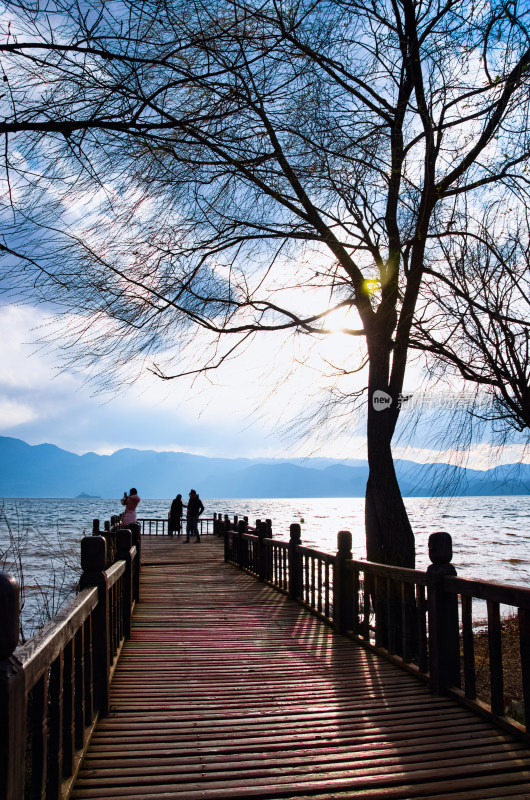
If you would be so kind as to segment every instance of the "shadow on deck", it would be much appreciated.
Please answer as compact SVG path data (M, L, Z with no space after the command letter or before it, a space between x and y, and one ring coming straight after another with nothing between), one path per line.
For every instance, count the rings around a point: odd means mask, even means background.
M98 722L71 798L177 798L181 800L244 798L319 798L444 798L476 800L530 797L530 753L524 743L501 731L451 699L433 696L422 682L339 634L289 598L223 561L223 541L209 536L185 546L181 539L143 537L141 599L133 615L132 636L125 643L111 684L110 713Z

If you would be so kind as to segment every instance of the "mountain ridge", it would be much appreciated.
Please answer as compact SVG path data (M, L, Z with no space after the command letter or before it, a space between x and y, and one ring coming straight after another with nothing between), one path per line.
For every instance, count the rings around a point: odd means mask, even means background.
M368 473L367 462L359 459L343 460L317 457L313 459L227 458L200 456L183 452L144 450L125 447L107 456L90 452L78 455L48 443L32 445L12 437L0 437L0 497L76 497L81 494L104 497L119 497L134 485L145 498L170 498L180 492L184 495L194 486L204 498L232 498L363 497ZM507 464L483 471L442 464L427 464L397 459L395 464L403 496L484 495L530 494L530 464Z

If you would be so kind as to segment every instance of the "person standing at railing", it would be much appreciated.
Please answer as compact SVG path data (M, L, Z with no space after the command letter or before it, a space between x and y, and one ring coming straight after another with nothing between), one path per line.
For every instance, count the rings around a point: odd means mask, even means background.
M136 509L141 500L137 492L136 488L131 488L128 496L126 492L120 502L125 506L125 511L121 522L125 525L137 521L136 513Z
M198 522L200 514L204 511L204 506L199 496L196 491L192 489L190 492L187 508L187 534L186 543L190 542L190 535L195 534L197 542L200 542L200 536L198 528Z
M180 537L181 531L181 524L183 509L185 507L182 501L182 495L178 494L172 502L168 519L168 533L170 537L176 532Z

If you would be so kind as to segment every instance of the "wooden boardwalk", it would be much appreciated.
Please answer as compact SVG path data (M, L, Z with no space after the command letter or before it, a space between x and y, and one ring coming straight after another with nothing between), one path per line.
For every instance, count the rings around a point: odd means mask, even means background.
M206 536L199 545L161 537L143 538L142 596L134 612L132 638L125 643L111 686L111 713L98 723L72 796L74 800L113 798L177 798L181 800L270 799L423 798L472 800L530 798L530 752L524 745L451 700L432 696L421 682L328 628L300 606L222 560L222 541Z

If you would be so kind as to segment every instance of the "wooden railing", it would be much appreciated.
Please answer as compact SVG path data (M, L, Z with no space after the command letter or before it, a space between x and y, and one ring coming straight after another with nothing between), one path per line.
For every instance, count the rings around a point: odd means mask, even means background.
M168 535L168 518L156 518L138 518L137 521L140 525L142 535L150 535L159 536ZM213 534L213 529L214 517L199 517L198 522L198 526L200 535L209 534ZM186 517L182 517L181 535L186 533Z
M4 573L0 573L0 742L0 799L21 800L28 798L55 800L68 796L97 718L108 713L109 685L123 641L129 637L132 611L139 598L140 546L139 526L112 531L109 524L100 536L98 522L95 535L83 538L81 544L81 576L78 595L31 640L17 648L19 623L19 588L15 580ZM109 563L111 550L114 554L114 563Z
M299 569L302 577L298 593L301 602L327 621L332 621L333 605L333 584L332 579L334 556L317 550L300 546L297 554L300 561Z
M235 515L231 520L227 514L223 515L219 513L215 512L212 517L198 517L198 525L200 534L224 536L224 529L233 526L237 527L239 520L244 521L248 526L248 518ZM168 518L150 518L146 517L137 519L142 535L148 535L161 536L168 535L169 531L168 526ZM181 533L183 536L186 532L186 515L181 520ZM119 517L113 517L110 524L118 527L119 521ZM271 520L266 520L265 524L268 526L269 533L271 530ZM261 524L259 519L256 524Z
M517 635L520 653L521 720L528 720L530 712L530 589L481 581L458 578L452 561L452 544L450 534L443 532L433 533L429 540L430 565L426 572L354 560L351 551L351 534L345 530L338 534L338 551L334 556L301 545L299 525L291 525L289 543L273 540L262 525L248 533L246 522L238 521L237 529L227 520L217 522L218 531L225 537L225 558L298 601L336 629L428 682L433 692L450 694L501 725L527 738L526 725L517 719L504 694L504 673L502 605L515 610L518 626ZM487 641L487 656L485 662L488 703L478 698L475 652L478 632L473 623L473 599L487 602L487 617L480 626Z

